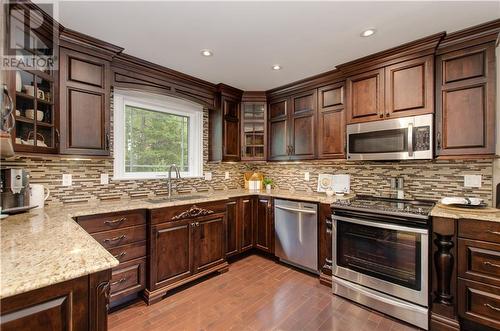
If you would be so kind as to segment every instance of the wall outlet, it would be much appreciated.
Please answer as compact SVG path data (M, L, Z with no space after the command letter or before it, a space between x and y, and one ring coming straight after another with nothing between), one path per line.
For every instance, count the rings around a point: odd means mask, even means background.
M62 185L65 186L71 186L72 184L72 175L70 174L63 174L62 177Z
M304 179L305 181L309 181L310 179L310 173L309 172L305 172L304 175Z
M469 187L480 188L482 184L482 176L480 175L464 175L464 187Z
M212 180L212 173L210 172L205 172L204 175L205 180Z
M100 181L101 185L105 185L109 184L109 175L107 174L101 174L100 177Z
M230 174L227 170L225 173L225 179L230 179Z

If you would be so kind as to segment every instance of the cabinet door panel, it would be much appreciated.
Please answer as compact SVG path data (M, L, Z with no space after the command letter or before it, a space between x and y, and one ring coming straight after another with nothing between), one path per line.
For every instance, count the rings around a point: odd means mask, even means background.
M269 157L272 160L285 160L289 158L288 149L288 127L287 129L288 121L286 120L282 120L278 121L272 121L269 123L270 137L270 141L269 145L270 150Z
M368 72L347 78L346 84L348 123L354 123L378 120L379 118L383 117L384 109L383 89L384 73L384 69L379 69Z
M153 278L155 287L160 287L184 278L192 274L192 263L191 256L192 256L191 224L188 220L177 224L163 224L153 227L152 236L152 249L153 251L151 260L155 268Z
M195 273L200 272L213 266L223 261L225 256L225 222L224 215L216 215L196 222L196 230L194 242L195 247L194 262L195 267L194 269Z
M227 217L226 224L226 256L230 256L238 253L239 248L238 245L238 230L239 224L237 210L237 200L232 200L226 203L226 213Z
M78 90L68 89L67 93L69 101L67 106L68 118L67 126L69 133L69 141L68 148L105 149L104 124L104 114L103 110L104 104L104 94Z
M287 99L283 100L280 100L275 102L271 102L269 105L269 117L270 119L274 119L279 117L283 117L288 115L287 105L288 103Z
M272 208L270 198L258 198L255 219L255 235L255 244L257 248L266 252L272 252L271 243L272 239L271 235L272 228L272 224L271 220L272 214L270 209Z
M69 64L70 68L69 73L69 79L72 81L79 82L104 88L104 77L105 69L103 65L98 63L94 63L73 57L69 57Z
M433 73L433 63L434 61L432 56L428 56L417 59L407 61L390 66L385 68L385 117L392 117L415 116L434 112L433 84L434 80Z
M223 153L224 151L223 159L226 161L239 161L240 157L240 140L239 142L240 134L239 109L239 102L234 100L228 99L223 96L223 105L224 123L223 138L224 144Z
M490 43L445 53L437 57L436 84L436 154L440 156L489 155L495 154L495 49L494 43Z
M292 141L293 145L293 154L290 159L310 159L314 158L315 154L314 134L315 130L315 119L314 115L305 116L297 117L293 118L292 123L293 127L292 132L293 137Z
M318 89L318 130L317 134L318 152L318 158L326 159L327 158L345 158L345 153L344 149L345 141L345 131L344 92L344 83L338 83Z
M442 140L443 148L447 149L466 148L477 148L485 147L485 110L485 86L477 86L477 87L455 90L451 90L443 92L443 136Z
M254 240L253 239L253 231L254 199L252 198L243 198L241 201L241 212L240 216L241 222L241 251L247 250L252 248Z

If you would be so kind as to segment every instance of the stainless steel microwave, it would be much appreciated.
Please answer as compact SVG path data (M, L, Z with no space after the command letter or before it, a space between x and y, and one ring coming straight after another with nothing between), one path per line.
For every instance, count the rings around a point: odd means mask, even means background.
M347 156L348 160L393 160L432 159L433 155L433 114L424 115L400 118L380 121L355 124L351 124L347 126Z

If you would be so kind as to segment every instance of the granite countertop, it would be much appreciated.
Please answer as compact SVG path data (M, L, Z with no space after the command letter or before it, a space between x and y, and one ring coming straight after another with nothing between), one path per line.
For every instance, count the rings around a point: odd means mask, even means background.
M14 215L0 221L1 268L0 273L0 299L22 293L111 268L118 265L118 261L90 235L74 221L73 217L111 212L141 209L152 209L222 200L252 195L257 195L330 204L338 200L350 198L354 195L327 197L324 193L279 191L274 190L270 192L264 191L251 192L246 190L229 190L216 192L198 193L201 197L187 200L169 201L158 203L147 202L148 198L99 202L93 202L60 206L34 210L24 214ZM463 218L493 221L500 221L500 213L481 213L470 211L452 211L437 206L431 211L432 216L452 218Z
M330 204L339 199L345 199L351 196L327 198L325 194L310 192L267 191L251 192L244 190L225 191L196 194L205 196L200 198L178 201L168 201L160 203L149 203L146 198L141 199L121 200L110 202L95 202L60 206L34 210L27 213L10 216L0 221L1 242L0 299L22 293L111 268L118 265L118 261L90 235L74 221L72 217L118 211L122 211L138 209L154 209L172 206L208 202L258 194L272 197L293 199Z
M486 212L478 210L470 209L463 209L461 210L444 208L437 204L431 211L431 216L435 217L439 217L455 219L469 219L474 220L487 221L500 222L500 209L496 209L496 213L493 208L490 208L491 212Z

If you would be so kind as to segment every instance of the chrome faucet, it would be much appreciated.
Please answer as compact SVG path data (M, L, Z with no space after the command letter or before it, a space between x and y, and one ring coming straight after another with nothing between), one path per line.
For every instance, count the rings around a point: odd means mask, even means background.
M172 190L172 178L171 173L173 168L175 172L176 179L180 179L181 178L179 169L175 164L171 164L173 165L170 165L168 173L168 198L171 198Z

